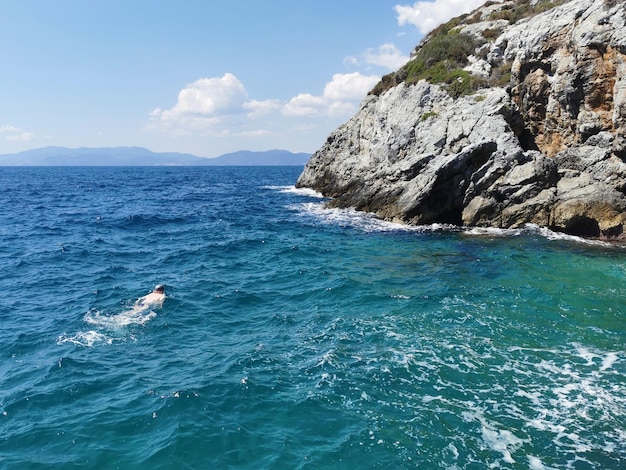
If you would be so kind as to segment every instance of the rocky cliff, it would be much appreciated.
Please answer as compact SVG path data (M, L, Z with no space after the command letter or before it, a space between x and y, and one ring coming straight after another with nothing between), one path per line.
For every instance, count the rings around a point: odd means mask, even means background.
M449 223L458 225L515 228L531 223L575 235L623 237L626 219L626 4L622 1L583 0L561 1L513 1L489 2L475 12L455 19L429 34L416 48L408 65L384 78L363 101L356 115L330 135L323 147L310 158L296 186L313 188L332 198L330 205L374 212L385 219L412 224Z

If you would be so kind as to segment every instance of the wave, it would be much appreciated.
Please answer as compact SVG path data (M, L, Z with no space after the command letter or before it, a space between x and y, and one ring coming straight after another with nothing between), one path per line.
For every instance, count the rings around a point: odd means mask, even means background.
M380 218L375 214L367 212L359 211L353 208L339 209L341 208L328 208L322 203L307 202L288 205L286 209L294 211L305 217L310 217L316 220L329 225L352 228L366 232L418 232L416 233L447 231L459 231L459 227L447 224L413 225L409 225L397 222L386 221Z
M277 191L281 193L292 194L308 197L316 198L320 199L324 199L325 197L324 195L312 189L308 188L298 188L294 186L264 186L263 188L265 189Z
M535 224L526 224L524 227L515 229L504 229L484 227L470 227L461 229L463 234L469 236L486 236L492 238L502 237L503 238L532 235L536 235L551 241L564 241L579 244L607 248L626 248L623 244L612 241L585 238L560 232L553 231L545 227L541 227Z
M472 237L505 238L533 235L539 236L550 241L564 241L579 244L613 249L618 248L626 249L624 245L611 241L585 238L554 231L534 224L526 224L523 228L506 229L487 227L463 227L455 225L438 223L426 225L409 225L399 222L388 221L381 219L374 213L359 211L353 208L329 208L322 202L305 202L287 205L287 209L297 212L304 217L311 217L326 224L357 229L366 232L414 232L418 233L439 232L459 233L464 236Z

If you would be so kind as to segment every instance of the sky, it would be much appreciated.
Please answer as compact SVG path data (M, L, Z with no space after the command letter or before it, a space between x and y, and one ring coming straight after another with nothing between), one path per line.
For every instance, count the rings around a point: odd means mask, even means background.
M355 113L361 101L382 76L401 67L424 35L440 23L480 6L484 0L443 0L408 2L395 0L0 0L0 155L48 146L79 147L141 146L157 152L182 152L210 158L234 151L279 149L311 153L320 148L330 133Z

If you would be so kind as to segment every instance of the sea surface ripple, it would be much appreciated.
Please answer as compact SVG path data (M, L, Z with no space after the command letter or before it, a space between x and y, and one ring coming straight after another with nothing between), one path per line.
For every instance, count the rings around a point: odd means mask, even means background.
M301 167L161 167L157 168L0 168L0 324L0 468L266 469L626 469L626 252L620 246L563 236L533 227L513 231L463 230L440 226L404 228L352 210L327 209L318 194L293 188ZM159 282L165 284L167 297L162 308L138 310L132 304Z

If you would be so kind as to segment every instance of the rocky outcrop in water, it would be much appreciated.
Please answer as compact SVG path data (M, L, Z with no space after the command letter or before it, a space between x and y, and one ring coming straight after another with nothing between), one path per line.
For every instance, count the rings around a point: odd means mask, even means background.
M623 236L626 220L626 4L621 1L576 0L564 2L512 1L488 4L471 14L457 18L428 35L414 51L412 60L402 69L385 77L365 99L356 115L330 135L323 147L310 158L296 186L313 188L332 198L330 205L374 212L384 219L413 224L448 223L459 225L515 228L530 223L569 233L587 236Z

